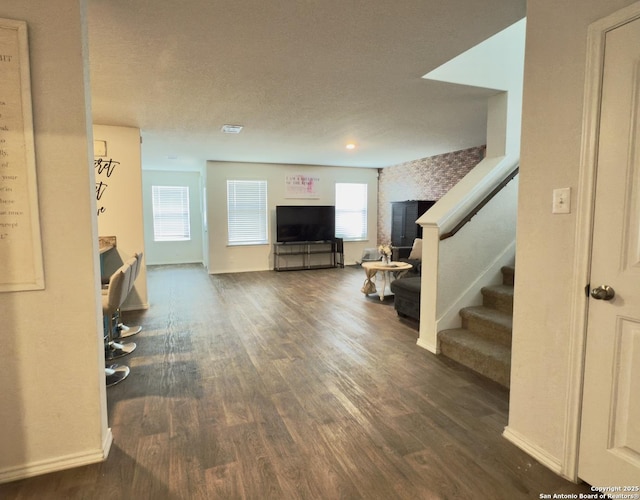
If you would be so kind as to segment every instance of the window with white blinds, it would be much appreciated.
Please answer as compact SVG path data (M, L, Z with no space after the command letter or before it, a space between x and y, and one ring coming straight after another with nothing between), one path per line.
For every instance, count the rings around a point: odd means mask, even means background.
M268 244L268 219L267 196L267 181L261 180L227 180L228 237L228 245L245 245Z
M360 183L336 183L335 187L336 191L336 202L335 206L336 220L336 236L348 241L367 240L367 195L368 185Z
M185 241L190 240L189 186L152 186L152 201L153 219L154 241Z

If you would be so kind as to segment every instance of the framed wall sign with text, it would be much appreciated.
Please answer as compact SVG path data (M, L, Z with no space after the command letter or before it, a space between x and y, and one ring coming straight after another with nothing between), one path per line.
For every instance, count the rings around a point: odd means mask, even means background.
M28 46L26 22L0 18L0 292L44 289L44 278L37 192Z
M320 178L318 177L300 174L285 175L285 198L319 198L318 190Z

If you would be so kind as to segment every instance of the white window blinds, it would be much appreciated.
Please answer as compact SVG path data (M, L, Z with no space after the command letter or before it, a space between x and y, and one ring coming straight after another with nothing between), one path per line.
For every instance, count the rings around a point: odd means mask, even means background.
M153 219L154 241L183 241L190 240L189 188L186 186L152 186L152 201Z
M267 180L227 180L228 237L228 245L237 245L268 244L268 238Z
M367 239L367 193L368 185L359 183L336 183L336 237L351 241Z

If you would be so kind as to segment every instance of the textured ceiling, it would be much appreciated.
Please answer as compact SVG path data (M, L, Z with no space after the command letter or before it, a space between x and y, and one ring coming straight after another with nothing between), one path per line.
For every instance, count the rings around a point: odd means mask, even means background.
M486 132L486 99L492 91L422 79L423 75L525 16L525 0L298 0L193 0L181 2L166 0L89 0L88 18L93 122L99 124L138 127L143 137L143 168L191 168L203 166L206 160L381 167L483 144ZM245 125L240 135L221 134L220 129L224 123ZM353 152L344 148L349 140L359 145Z

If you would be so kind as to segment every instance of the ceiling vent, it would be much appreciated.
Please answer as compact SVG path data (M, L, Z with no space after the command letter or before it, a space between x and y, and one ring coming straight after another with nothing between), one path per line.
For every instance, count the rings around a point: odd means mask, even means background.
M221 130L223 133L230 134L238 134L242 131L243 127L242 125L234 125L227 124L223 125Z

